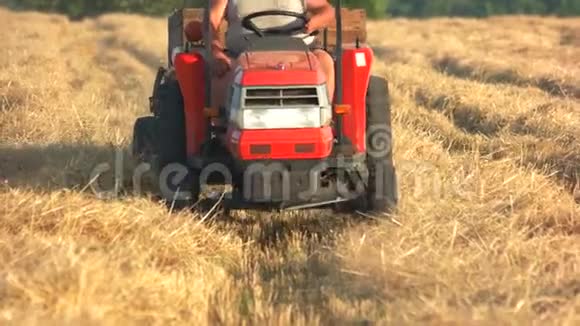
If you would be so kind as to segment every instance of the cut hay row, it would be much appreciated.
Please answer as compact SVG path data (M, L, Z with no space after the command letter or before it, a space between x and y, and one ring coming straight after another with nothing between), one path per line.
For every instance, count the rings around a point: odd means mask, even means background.
M433 59L433 66L442 72L453 75L460 78L469 79L491 84L504 84L525 87L533 86L544 91L549 94L564 97L568 97L580 99L580 88L576 81L566 81L554 76L545 75L531 76L527 76L523 73L511 68L509 64L499 64L491 62L485 62L463 58L456 58L448 55L444 55L437 58Z
M580 72L578 64L580 37L580 22L577 18L563 19L528 17L508 17L483 20L473 19L445 19L411 20L399 19L372 23L371 27L387 32L379 34L371 34L371 43L386 53L391 53L390 59L406 61L419 60L424 64L458 77L493 84L511 84L524 87L534 86L549 94L580 99Z
M466 81L443 75L430 68L423 68L411 65L394 63L388 67L388 75L393 84L415 104L418 109L409 115L412 119L423 120L426 128L437 127L450 148L478 150L484 155L497 159L510 159L518 161L524 165L530 165L547 174L555 174L563 181L565 186L572 189L580 183L580 132L577 127L580 123L580 107L578 102L549 97L530 89L523 89L515 87L502 87Z

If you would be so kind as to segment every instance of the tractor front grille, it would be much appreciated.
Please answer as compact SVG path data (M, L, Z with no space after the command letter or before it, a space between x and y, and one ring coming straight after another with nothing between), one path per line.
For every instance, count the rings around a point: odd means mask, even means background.
M287 87L283 88L249 88L245 90L243 106L246 108L273 108L311 106L320 106L318 90L316 87Z

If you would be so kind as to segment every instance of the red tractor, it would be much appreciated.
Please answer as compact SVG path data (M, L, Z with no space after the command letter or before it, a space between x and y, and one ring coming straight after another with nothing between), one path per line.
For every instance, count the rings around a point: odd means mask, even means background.
M248 50L237 58L234 73L225 93L227 97L225 107L213 107L211 101L211 63L209 54L212 34L194 31L203 29L198 14L208 10L184 9L175 12L169 19L169 66L159 70L151 99L151 116L138 119L134 132L133 154L142 162L150 164L158 180L163 199L172 204L179 203L187 206L198 201L204 187L210 185L231 185L227 198L228 208L300 209L333 205L363 211L391 211L396 207L398 200L396 171L393 160L389 91L386 79L370 75L374 51L365 45L366 28L347 31L343 26L343 14L360 26L365 20L364 11L343 9L337 0L336 11L336 30L323 30L317 35L322 47L332 55L336 64L336 90L334 98L328 98L325 75L310 49L302 39L292 37L292 31L259 30L250 20L270 15L296 15L281 11L257 13L244 19L244 25L256 34ZM333 46L329 40L331 32L336 38Z

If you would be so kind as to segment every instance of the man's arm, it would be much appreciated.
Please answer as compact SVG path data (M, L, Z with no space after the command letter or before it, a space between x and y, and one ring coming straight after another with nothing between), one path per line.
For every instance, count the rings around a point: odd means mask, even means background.
M213 65L214 73L220 77L226 74L231 68L232 61L224 52L225 44L218 38L214 36L218 35L220 26L226 15L228 0L209 0L211 3L209 16L210 24L210 32L213 37L211 47L214 64Z
M332 5L326 0L306 0L307 10L310 15L310 21L307 27L307 32L310 33L314 32L314 31L326 28L334 22L335 18L335 11Z
M210 0L211 4L209 17L210 21L210 31L213 36L218 35L219 29L223 19L224 19L227 6L229 0ZM222 49L226 46L216 37L213 37L212 42L212 48L217 48Z

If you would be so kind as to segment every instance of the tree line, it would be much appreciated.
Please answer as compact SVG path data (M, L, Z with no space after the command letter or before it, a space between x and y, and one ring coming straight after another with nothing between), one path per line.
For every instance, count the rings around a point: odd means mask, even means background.
M467 16L482 17L494 15L513 14L527 14L548 15L571 16L580 15L580 0L371 0L370 3L382 3L385 8L378 7L379 11L384 9L386 13L395 16L427 17L434 16ZM349 1L354 3L358 2L363 3L367 1ZM380 12L373 12L380 15Z
M580 0L343 0L344 5L352 7L364 7L372 17L398 16L413 17L452 16L460 16L483 17L492 15L513 14L526 14L572 16L580 15ZM208 0L0 0L0 4L8 5L18 9L30 9L63 13L73 17L81 17L100 14L107 12L131 12L152 15L165 15L174 8L182 7L184 3L190 6L205 6Z

